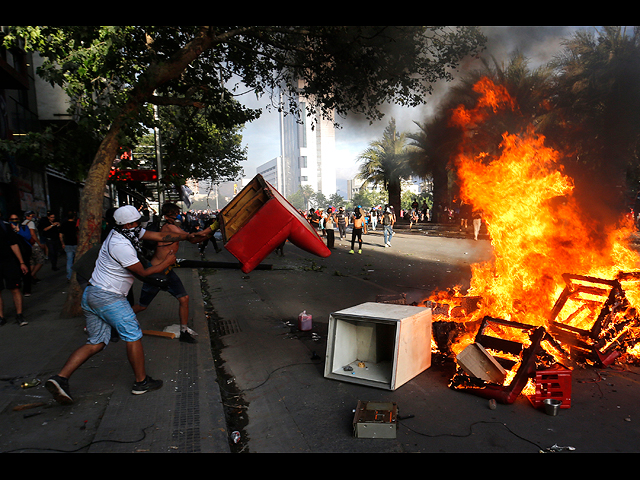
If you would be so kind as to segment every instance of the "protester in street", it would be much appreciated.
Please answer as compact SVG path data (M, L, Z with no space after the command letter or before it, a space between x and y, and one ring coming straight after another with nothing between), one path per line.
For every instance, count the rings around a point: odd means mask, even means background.
M45 247L39 237L38 230L35 222L36 214L32 211L27 211L25 214L25 219L22 224L22 225L27 227L30 231L31 235L31 242L32 248L31 252L30 269L31 282L35 285L39 280L36 275L43 265L45 260Z
M413 208L412 208L409 213L410 226L410 230L411 230L413 225L418 223L418 213L417 209Z
M204 255L207 246L210 240L214 247L215 252L218 253L222 250L218 245L215 236L211 236L206 238L198 245L200 255ZM210 214L202 218L203 226L203 231L207 231L217 220L217 218L211 214Z
M339 207L335 217L337 221L337 224L340 237L340 241L344 239L342 238L346 238L346 232L347 216L345 212L344 207Z
M382 215L383 235L383 239L385 248L391 247L391 239L393 232L394 217L391 209L389 205L386 205Z
M359 246L358 254L361 254L363 241L362 240L362 233L366 234L366 224L364 220L364 217L361 206L357 206L354 212L353 221L353 225L351 243L351 249L348 253L352 254L354 253L355 241L358 240Z
M472 219L472 207L469 203L462 201L460 207L460 228L462 232L467 232L469 225L468 219Z
M22 225L20 217L18 214L11 214L9 217L9 223L14 232L19 236L20 240L18 244L24 262L29 268L32 254L31 236L31 232L27 226ZM22 291L23 297L27 297L31 296L32 286L32 280L30 269L26 274L22 275Z
M59 233L59 237L62 249L66 252L66 268L67 280L70 281L73 272L72 268L76 253L78 238L78 220L75 212L68 212L66 221L60 225Z
M167 291L179 302L180 341L188 343L196 343L194 336L198 334L188 327L189 311L189 296L181 280L175 271L171 269L165 274L168 281ZM176 225L176 219L180 211L178 205L171 203L165 203L162 207L161 212L164 222L160 229L161 234L177 236L184 232L181 228ZM137 314L147 309L162 288L148 283L143 283L138 303L133 307L133 311ZM154 254L150 261L152 265L161 264L169 251L177 251L178 245L178 240L158 242ZM210 227L202 232L193 235L194 242L213 236L214 229Z
M316 214L318 218L318 228L322 236L324 237L326 233L325 230L325 225L324 223L325 219L324 212L323 208L319 208L316 210Z
M482 222L482 212L479 210L474 210L472 214L473 222L474 234L474 238L477 242Z
M373 231L375 231L377 226L378 220L378 210L376 206L372 207L370 213L371 223L371 227Z
M6 289L10 291L16 312L16 322L21 326L28 325L23 316L23 300L22 293L20 289L21 283L21 276L29 274L29 269L24 260L21 253L18 242L22 241L9 224L0 217L0 326L5 325L6 321L4 317L4 312L2 296L2 290Z
M308 213L307 218L311 225L316 231L317 232L319 231L319 227L320 219L318 214L314 208L311 208Z
M324 217L324 229L326 233L327 241L327 247L333 250L335 242L335 232L334 228L335 224L335 215L332 207L329 207L325 216Z
M168 242L175 242L189 239L194 236L185 232L148 232L140 227L140 214L135 207L129 205L118 208L114 213L115 227L102 245L93 273L82 297L82 307L86 318L87 342L72 353L59 373L50 378L44 385L59 403L67 405L73 403L68 380L76 370L90 358L104 349L111 339L112 326L126 343L127 356L134 374L132 394L141 394L161 388L163 384L162 380L156 380L147 375L142 340L142 331L134 313L126 297L133 283L134 276L144 277L161 272L175 263L175 251L168 250L161 263L144 267L138 257L140 240L150 240Z
M56 220L55 216L52 212L48 212L47 217L42 219L40 229L44 236L47 249L47 254L54 272L58 270L57 261L61 248L59 234L60 223Z

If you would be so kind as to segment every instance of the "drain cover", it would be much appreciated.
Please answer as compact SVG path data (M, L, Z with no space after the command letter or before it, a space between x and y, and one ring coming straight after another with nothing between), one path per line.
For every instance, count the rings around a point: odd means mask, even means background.
M214 329L216 334L221 337L227 335L235 333L242 332L236 320L231 320L219 319L214 324Z

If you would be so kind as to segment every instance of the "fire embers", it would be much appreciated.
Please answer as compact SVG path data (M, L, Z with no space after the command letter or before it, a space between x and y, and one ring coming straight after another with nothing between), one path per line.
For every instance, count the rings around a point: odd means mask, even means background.
M448 334L439 341L446 339L452 343L459 342L464 348L458 347L456 356L457 370L449 386L456 390L462 390L503 403L511 403L522 393L532 398L540 395L540 386L535 383L541 372L562 370L570 373L570 367L581 365L605 367L617 362L634 362L638 360L637 350L640 346L640 319L637 311L627 299L622 283L640 281L640 273L621 273L613 280L570 274L563 275L566 286L558 298L551 312L546 326L529 325L488 316L483 317L473 339L461 339L466 328L442 328ZM444 348L444 342L439 347L440 351L446 354L457 350L451 346ZM564 409L570 405L570 398L565 398ZM454 318L449 317L449 322L457 323ZM471 325L477 322L470 318ZM453 340L452 335L459 335Z

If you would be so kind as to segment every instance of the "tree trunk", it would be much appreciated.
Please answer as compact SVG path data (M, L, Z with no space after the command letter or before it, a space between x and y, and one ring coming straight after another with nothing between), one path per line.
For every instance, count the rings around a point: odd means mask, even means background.
M393 179L389 181L388 189L389 203L393 208L398 220L400 218L401 200L401 183L399 178L397 179Z
M108 178L110 169L117 154L119 146L117 138L121 125L116 121L112 126L102 142L95 156L87 176L80 201L78 247L76 253L76 261L92 247L100 242L103 214L104 193ZM72 278L66 301L62 311L62 317L73 317L81 315L82 311L80 305L82 292L74 274Z

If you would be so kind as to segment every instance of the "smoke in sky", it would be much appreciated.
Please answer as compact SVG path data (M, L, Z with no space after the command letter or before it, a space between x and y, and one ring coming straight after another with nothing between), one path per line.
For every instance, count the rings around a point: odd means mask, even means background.
M345 193L347 179L351 179L358 171L357 157L374 140L380 138L391 117L395 118L398 131L416 131L417 127L414 122L424 122L437 108L438 102L452 85L446 82L438 82L425 105L417 108L405 108L393 105L384 105L381 110L385 113L383 119L372 124L360 115L349 115L345 118L340 119L341 128L336 131L336 153L339 167L337 174L339 184L338 189ZM480 26L487 39L486 48L482 55L490 60L492 55L498 62L505 61L516 51L522 52L530 61L530 66L534 68L553 59L562 50L562 41L569 38L577 29L587 29L592 27L546 26ZM277 114L264 112L261 119L247 126L244 132L245 143L248 147L248 161L244 166L246 176L250 177L255 174L255 167L280 155L279 134L279 125ZM466 69L478 68L480 64L476 61L466 61L454 75L458 79L464 75Z

